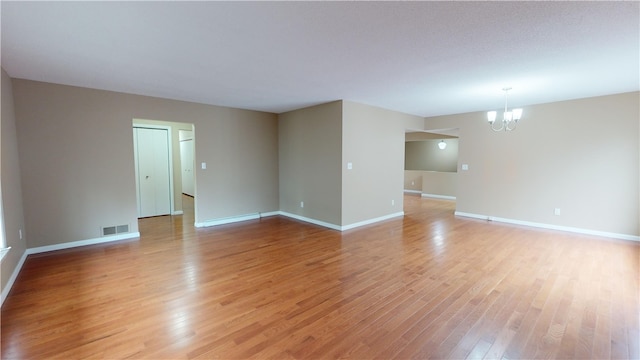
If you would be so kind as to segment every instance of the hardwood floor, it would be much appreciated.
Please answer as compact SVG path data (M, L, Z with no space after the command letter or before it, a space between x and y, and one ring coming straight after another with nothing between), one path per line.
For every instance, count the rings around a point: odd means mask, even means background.
M405 217L341 233L278 216L199 230L193 228L193 212L187 204L184 216L149 218L140 221L141 239L53 252L29 257L1 311L1 358L37 359L134 358L169 359L298 359L353 358L357 359L426 358L557 358L574 359L639 358L639 266L640 246L635 243L453 217L454 202L405 196Z

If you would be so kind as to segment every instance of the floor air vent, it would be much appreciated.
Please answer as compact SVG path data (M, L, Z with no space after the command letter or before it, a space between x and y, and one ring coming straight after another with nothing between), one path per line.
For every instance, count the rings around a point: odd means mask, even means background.
M106 236L118 234L123 233L128 233L129 231L129 226L130 225L126 224L125 225L121 225L105 227L102 228L102 236Z

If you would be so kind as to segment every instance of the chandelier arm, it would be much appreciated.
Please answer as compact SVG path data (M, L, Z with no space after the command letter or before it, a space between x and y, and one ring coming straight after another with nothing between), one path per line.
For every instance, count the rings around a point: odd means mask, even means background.
M505 128L506 131L512 131L516 129L517 125L517 121L513 121L509 122ZM513 126L511 127L508 125L513 124Z
M491 123L491 129L496 132L504 131L505 127L504 121L500 121L501 125L498 129L495 128L494 123Z

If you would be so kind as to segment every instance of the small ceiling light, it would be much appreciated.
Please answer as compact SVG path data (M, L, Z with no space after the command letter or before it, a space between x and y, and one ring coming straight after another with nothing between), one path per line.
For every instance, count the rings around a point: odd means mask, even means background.
M497 115L497 111L491 111L487 112L487 118L492 130L496 131L511 131L515 129L519 120L521 119L523 111L521 108L514 109L511 111L508 110L507 98L508 96L508 91L512 89L511 87L506 87L502 89L505 93L505 103L502 122L501 120L500 125L497 129L494 125Z
M444 141L445 140L441 140L438 144L438 146L440 150L444 150L445 149L447 145Z

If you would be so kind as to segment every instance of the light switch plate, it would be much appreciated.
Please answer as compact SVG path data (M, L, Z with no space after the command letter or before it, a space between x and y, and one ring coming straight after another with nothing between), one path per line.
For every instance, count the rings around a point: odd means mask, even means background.
M353 167L352 163L350 162L348 162L347 165L347 169L351 170Z
M202 162L201 165L201 169L203 169L203 170L207 168L206 162Z
M465 171L469 169L469 168L468 164L462 164L461 168Z

